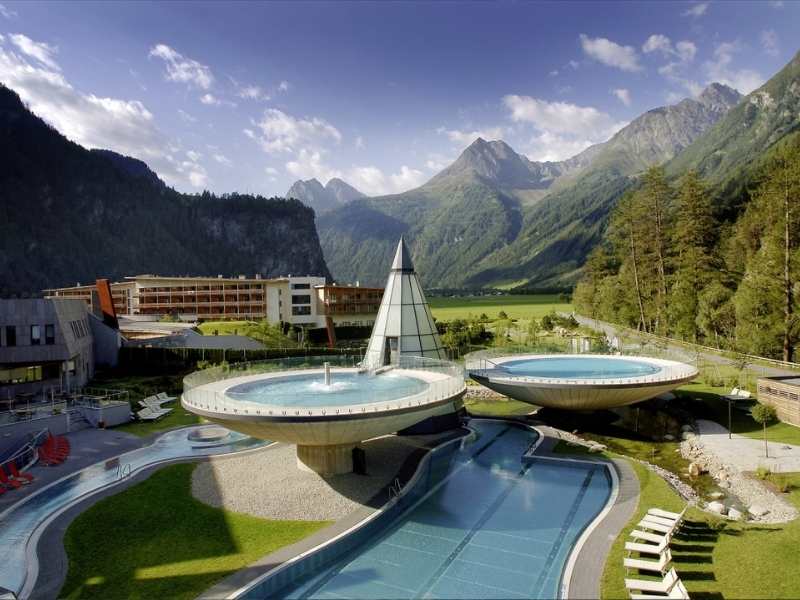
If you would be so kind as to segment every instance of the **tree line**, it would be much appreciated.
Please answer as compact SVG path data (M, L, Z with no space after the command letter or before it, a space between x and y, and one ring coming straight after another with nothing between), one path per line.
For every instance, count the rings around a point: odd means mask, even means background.
M590 253L574 293L574 302L580 314L633 327L642 331L741 352L793 361L800 335L800 143L795 141L774 149L755 180L748 204L733 221L723 221L715 209L709 188L695 171L689 171L678 182L670 183L661 167L652 167L643 175L640 186L622 197L612 214L602 242Z

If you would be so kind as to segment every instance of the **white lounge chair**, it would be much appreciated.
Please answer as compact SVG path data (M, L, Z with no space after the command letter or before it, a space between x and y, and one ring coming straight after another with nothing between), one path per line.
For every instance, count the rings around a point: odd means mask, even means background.
M665 550L659 555L659 559L654 561L627 557L623 559L623 563L626 570L634 569L657 572L663 575L666 573L667 568L671 565L672 557L669 548L665 548Z
M625 550L629 553L636 552L640 554L648 554L660 556L668 546L669 540L663 537L659 543L647 544L635 542L625 542Z
M666 595L646 594L635 594L631 593L630 596L631 600L690 600L689 594L681 580L678 580L672 588Z
M644 540L656 544L669 543L672 536L668 534L663 534L639 530L634 530L629 535L635 540Z
M731 390L731 392L723 397L733 401L740 400L746 400L751 398L751 394L749 391L736 387Z
M156 394L156 396L160 401L165 402L169 402L173 401L177 399L177 397L169 396L164 392L159 392L161 393Z
M156 413L149 407L144 408L136 413L137 418L142 421L154 421L162 417L164 415Z
M676 523L670 523L666 524L649 517L646 517L637 524L637 527L647 530L667 535L671 538L671 537L677 529Z
M648 510L647 515L678 522L680 524L682 523L686 512L687 508L685 508L679 513L672 512L657 508L652 508Z
M671 568L663 577L661 581L655 580L625 579L625 583L626 589L644 592L652 592L658 594L668 594L676 585L680 581L674 568Z

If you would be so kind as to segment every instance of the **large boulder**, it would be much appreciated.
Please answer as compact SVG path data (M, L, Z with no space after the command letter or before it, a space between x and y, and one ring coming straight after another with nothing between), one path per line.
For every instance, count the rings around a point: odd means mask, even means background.
M711 501L707 506L708 510L716 513L722 515L726 515L726 509L725 505L718 501Z

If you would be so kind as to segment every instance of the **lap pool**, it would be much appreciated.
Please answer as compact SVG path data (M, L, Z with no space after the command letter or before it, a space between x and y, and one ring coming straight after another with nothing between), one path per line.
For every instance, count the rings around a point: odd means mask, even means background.
M433 453L411 496L419 499L379 532L354 532L350 537L362 535L363 541L347 553L320 565L320 558L311 556L294 565L291 583L279 589L267 578L245 592L242 597L326 598L558 598L562 577L570 553L584 529L602 510L611 496L612 484L606 466L596 463L531 458L524 456L538 438L536 432L499 421L473 420L474 438ZM286 580L286 573L275 578Z

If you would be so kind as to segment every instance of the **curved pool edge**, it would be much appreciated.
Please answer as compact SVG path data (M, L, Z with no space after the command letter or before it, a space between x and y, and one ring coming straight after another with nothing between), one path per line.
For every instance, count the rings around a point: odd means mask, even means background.
M140 466L126 475L115 480L82 493L52 512L43 520L38 522L25 540L25 569L23 583L17 590L9 590L21 599L30 598L36 589L40 573L39 546L40 541L54 522L68 511L100 494L128 484L139 483L137 479L142 473L149 472L172 463L199 461L208 460L212 458L243 454L264 450L275 443L266 442L246 449L207 455L186 455L160 459ZM120 459L128 454L154 447L163 437L194 428L207 428L215 425L204 424L185 426L166 431L155 437L150 444L104 459L68 474L48 484L30 495L11 505L0 514L0 524L13 512L57 485L99 466ZM62 545L61 551L65 552Z

